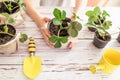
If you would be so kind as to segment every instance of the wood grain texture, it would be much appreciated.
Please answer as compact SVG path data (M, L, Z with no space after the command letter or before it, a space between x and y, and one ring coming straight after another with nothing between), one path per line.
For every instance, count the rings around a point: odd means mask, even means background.
M110 75L104 74L100 71L96 71L98 72L96 74L92 74L89 70L89 66L93 64L93 65L97 65L97 64L100 59L102 55L102 52L107 48L114 48L119 50L120 48L120 42L119 44L116 40L116 38L118 34L112 35L112 39L107 45L104 49L99 49L95 47L92 43L92 40L94 36L94 33L90 32L85 25L86 21L87 21L87 17L83 15L84 13L80 15L83 20L82 25L83 23L84 28L80 32L78 38L77 37L74 41L74 46L72 50L71 51L65 48L59 49L55 49L51 48L45 43L43 38L39 30L39 29L32 19L25 13L24 14L24 20L25 20L21 25L17 26L16 25L17 32L22 32L34 37L37 47L36 56L40 56L42 59L42 64L43 68L42 73L34 80L108 80L108 77L110 77ZM29 80L24 75L22 71L23 59L29 56L27 49L28 42L24 42L26 43L20 43L20 46L18 52L15 53L10 55L6 55L0 54L0 80ZM111 18L110 18L113 22L113 26L109 31L111 34L115 32L119 31L117 27L120 27L120 24L118 19L120 18L120 8L116 8L111 7L107 8L103 8L110 12ZM52 18L52 12L53 8L46 8L40 7L42 8L38 8L38 11L43 14L47 16ZM89 9L93 9L91 8L87 8L85 11ZM68 9L66 8L65 8L66 10Z

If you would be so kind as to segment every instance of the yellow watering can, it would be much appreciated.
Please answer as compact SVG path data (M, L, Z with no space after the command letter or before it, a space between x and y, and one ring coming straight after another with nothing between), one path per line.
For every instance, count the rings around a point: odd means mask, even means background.
M90 70L92 73L96 73L96 70L102 70L103 73L108 73L108 74L113 72L119 65L120 67L120 52L114 49L110 48L108 49L106 49L103 53L103 55L100 61L97 66L93 66L93 65L90 66Z
M24 59L23 67L23 71L26 76L30 79L32 80L38 76L42 69L41 62L41 58L39 57L34 56L36 50L36 46L33 38L31 36L30 41L28 46L28 50L30 54L30 57Z

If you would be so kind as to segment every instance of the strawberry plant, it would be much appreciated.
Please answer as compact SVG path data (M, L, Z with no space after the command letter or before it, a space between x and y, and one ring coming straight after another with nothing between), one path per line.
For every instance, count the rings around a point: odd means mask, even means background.
M71 21L71 19L66 17L66 12L64 10L60 10L57 8L55 8L53 12L54 16L54 17L51 22L50 24L50 28L49 29L52 35L49 39L50 41L50 42L54 43L54 47L56 48L60 48L61 47L63 43L67 43L68 42L68 38L69 36L73 37L77 37L78 33L82 28L81 22L80 24L78 21ZM75 14L74 14L77 19L79 17Z

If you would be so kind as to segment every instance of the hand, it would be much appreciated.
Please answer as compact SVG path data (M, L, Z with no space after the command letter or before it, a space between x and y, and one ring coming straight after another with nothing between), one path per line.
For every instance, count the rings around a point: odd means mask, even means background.
M41 32L41 33L43 36L46 43L52 48L54 48L54 46L49 40L49 39L51 36L48 30L45 25L46 23L50 21L50 19L46 17L42 19L44 20L42 21L44 21L40 28Z

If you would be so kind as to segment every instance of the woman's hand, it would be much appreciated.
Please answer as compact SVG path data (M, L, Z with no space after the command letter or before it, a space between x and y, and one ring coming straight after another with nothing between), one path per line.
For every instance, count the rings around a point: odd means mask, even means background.
M51 36L46 26L45 26L50 20L51 19L46 17L42 19L44 20L43 21L40 27L40 30L42 31L40 31L43 36L44 39L47 44L52 48L54 48L54 46L49 40L49 39Z

